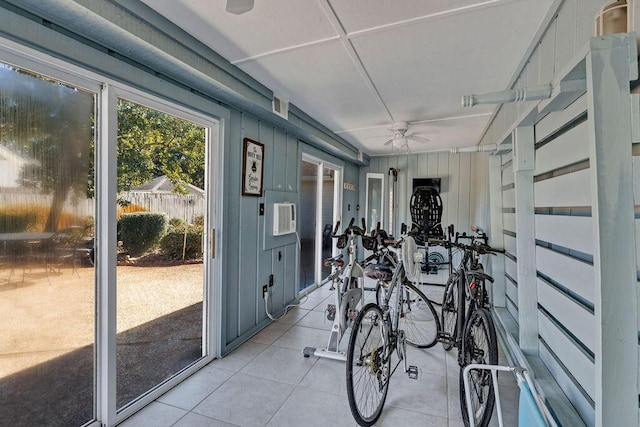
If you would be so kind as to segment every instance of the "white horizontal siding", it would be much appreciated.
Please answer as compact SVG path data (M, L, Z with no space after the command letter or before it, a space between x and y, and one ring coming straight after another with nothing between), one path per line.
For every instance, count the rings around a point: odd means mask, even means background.
M514 213L503 213L503 229L509 231L515 232L516 230L516 217Z
M556 139L536 150L535 155L535 170L534 175L538 175L542 173L548 172L589 158L588 145L588 129L587 122L584 122L579 125L556 138Z
M510 164L502 170L502 185L505 186L514 183L513 165L511 164Z
M589 254L593 254L593 222L591 217L564 216L556 215L535 215L535 231L537 239Z
M585 112L587 108L587 101L585 94L565 109L557 112L549 114L535 125L536 141L540 141L547 137L568 122L579 116Z
M512 155L512 151L508 151L510 152L504 154L501 156L502 164L503 165L511 161L512 161L513 157Z
M503 191L502 198L503 196L503 207L508 208L515 208L515 190L513 189L508 189L510 190Z
M538 317L539 333L556 355L592 399L595 394L595 369L594 364L585 353L581 350L543 313L539 313Z
M585 169L574 173L567 174L537 182L534 185L535 203L536 207L558 207L587 206L591 206L590 177L590 169Z
M518 290L517 288L510 280L506 280L506 293L509 298L517 305L518 303Z
M595 319L594 315L554 288L540 279L537 279L538 287L538 300L540 304L560 322L586 346L593 352L595 348Z
M513 237L508 235L504 235L504 249L509 253L517 257L516 238Z
M507 309L517 324L519 323L519 318L518 311L517 307L513 304L511 302L508 298L506 301L506 305Z
M509 258L505 257L505 273L507 274L515 280L517 281L517 264Z
M555 380L576 409L587 425L591 426L595 425L595 417L594 410L590 403L584 396L564 370L556 361L544 345L540 345L540 357L547 368Z
M595 290L593 266L558 253L542 247L536 247L537 270L584 298L593 304L595 300Z

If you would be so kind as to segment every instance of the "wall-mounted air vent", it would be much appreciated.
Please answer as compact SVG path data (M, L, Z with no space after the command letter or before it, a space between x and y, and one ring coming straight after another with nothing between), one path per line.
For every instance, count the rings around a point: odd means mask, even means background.
M296 231L296 213L295 204L291 203L274 203L273 232L273 236L278 236L292 233Z
M278 97L274 95L272 103L272 108L274 113L286 119L288 119L288 108L289 104L288 101L282 98Z

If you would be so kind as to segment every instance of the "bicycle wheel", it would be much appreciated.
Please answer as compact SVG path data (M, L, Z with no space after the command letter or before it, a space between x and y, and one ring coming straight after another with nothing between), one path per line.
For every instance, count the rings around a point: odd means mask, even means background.
M347 366L346 373L348 401L353 417L360 426L371 426L377 421L380 415L386 398L390 376L390 357L391 353L388 338L388 329L383 318L382 310L376 304L370 303L363 308L356 318L352 330L347 351Z
M465 390L462 369L469 364L488 364L495 365L498 361L498 353L495 327L489 311L484 308L477 308L470 316L466 325L463 340L462 350L463 354L462 360L464 365L461 367L459 379L461 411L465 426L469 427L468 410L465 398ZM495 402L495 397L491 374L489 370L471 370L470 375L470 391L474 426L487 427L492 415Z
M452 273L449 277L445 286L441 311L441 321L442 329L445 335L449 340L442 343L445 350L449 351L453 348L456 338L456 328L458 301L458 273Z
M404 296L399 319L399 324L398 329L404 330L407 343L415 347L422 348L428 348L434 346L438 341L439 321L438 316L433 306L421 290L409 283L405 283L404 288Z

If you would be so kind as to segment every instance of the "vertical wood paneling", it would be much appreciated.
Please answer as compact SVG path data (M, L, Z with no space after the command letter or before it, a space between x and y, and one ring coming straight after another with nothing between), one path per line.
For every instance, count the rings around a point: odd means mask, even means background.
M412 193L412 181L413 177L409 173L407 156L396 156L396 167L399 171L398 177L397 188L398 198L397 196L398 210L397 208L398 216L397 224L406 223L409 228L410 228L412 221L411 215L409 209L409 204Z
M449 215L447 219L447 224L454 224L456 231L462 231L461 225L458 221L458 214L460 209L459 200L459 195L461 183L460 160L460 155L449 155L449 183L448 190L449 188L448 201L448 209Z
M555 75L555 67L556 27L556 20L554 20L548 28L537 48L539 50L540 58L540 67L539 71L540 75L540 81L547 83L552 81Z
M223 294L222 316L225 333L224 344L227 344L239 336L238 314L239 304L240 262L241 256L240 239L241 235L240 228L240 218L241 170L234 173L226 172L225 185L231 191L224 191L224 207L224 227L225 263L223 269L222 296ZM228 165L241 161L242 153L242 114L232 109L229 124L229 139L225 144L225 169L228 170Z
M443 204L443 209L442 220L443 230L445 230L448 225L452 223L449 219L451 216L451 212L448 203L450 192L448 188L448 183L450 179L449 168L449 154L445 153L440 153L442 154L438 154L438 167L437 176L441 178L441 197Z
M299 176L298 169L299 171L298 150L298 143L297 138L287 134L286 137L286 156L287 160L286 167L286 191L297 192L299 191Z
M481 167L476 168L476 160L472 161L472 155L468 153L460 154L423 154L412 156L373 157L368 168L368 172L385 174L385 188L384 192L385 218L388 218L389 193L388 188L391 182L391 178L388 174L388 167L395 167L399 169L398 184L396 190L398 194L397 202L399 215L396 222L398 229L402 221L408 224L411 220L409 206L412 189L413 178L441 177L441 196L443 203L443 214L442 219L443 229L450 224L454 224L458 231L469 231L470 221L476 218L477 205L476 201L481 197L486 199L487 195L482 193L481 188L486 187L487 171ZM472 191L479 191L478 195L473 195L474 202L472 207ZM475 171L472 179L471 172L473 167ZM461 169L461 157L464 165ZM486 156L485 153L477 156ZM480 161L487 162L486 158ZM364 198L361 199L364 207Z
M273 148L273 176L272 189L280 191L287 191L286 186L286 177L288 161L287 150L288 152L287 136L284 132L278 129L274 129Z
M239 257L240 261L240 269L238 314L239 335L256 325L256 314L258 303L258 264L255 260L259 260L261 249L258 238L258 219L257 215L259 198L243 196L240 201L240 226L241 236ZM260 124L258 120L247 114L243 114L243 136L260 141Z

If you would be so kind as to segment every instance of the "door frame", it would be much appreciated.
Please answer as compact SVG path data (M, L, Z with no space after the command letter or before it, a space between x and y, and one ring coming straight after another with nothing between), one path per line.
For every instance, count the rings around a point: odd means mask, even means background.
M315 230L314 251L314 282L310 285L301 291L298 283L297 289L299 293L307 293L321 285L326 280L322 276L322 262L321 258L322 248L322 226L318 226L322 224L322 198L323 182L321 178L324 168L328 168L335 171L333 202L332 225L341 219L343 194L341 190L343 186L344 168L337 164L303 152L300 162L305 162L317 165L316 186L316 210L314 219L316 224ZM331 251L333 257L339 252L332 238L331 245Z

